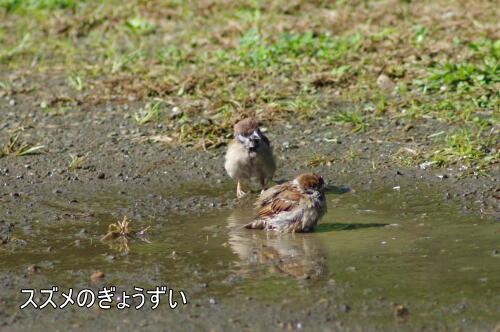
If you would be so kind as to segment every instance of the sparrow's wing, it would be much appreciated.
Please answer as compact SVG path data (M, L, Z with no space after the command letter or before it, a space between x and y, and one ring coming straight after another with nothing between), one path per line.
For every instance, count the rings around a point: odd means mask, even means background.
M266 227L268 220L283 212L291 211L299 205L300 199L302 196L300 193L294 190L287 190L281 191L275 193L273 199L262 202L262 204L258 213L254 220L250 223L245 225L245 228L253 228L262 229Z
M255 203L255 207L259 208L259 209L266 205L270 204L270 203L274 198L274 197L278 195L289 188L290 184L288 182L280 185L277 185L267 189L261 193Z
M303 195L295 190L285 190L276 195L273 200L272 200L265 205L259 210L257 218L260 219L266 219L274 216L282 212L289 211L297 207L302 196Z
M260 208L255 220L245 226L245 228L256 229L262 229L266 227L267 221L282 212L290 211L297 207L303 195L290 185L290 183L287 183L271 188L264 192L256 205Z

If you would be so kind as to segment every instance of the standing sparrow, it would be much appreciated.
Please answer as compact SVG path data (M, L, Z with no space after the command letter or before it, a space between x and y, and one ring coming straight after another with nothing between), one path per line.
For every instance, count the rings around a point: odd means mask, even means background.
M225 158L225 168L230 177L237 181L237 197L240 198L245 194L241 187L241 182L246 181L257 180L263 189L266 183L272 179L276 169L275 161L270 143L267 137L260 131L257 120L251 118L247 118L240 121L234 125L234 138L230 143Z
M323 178L316 174L303 173L293 180L270 188L261 193L256 205L259 209L258 215L253 221L245 226L245 228L275 230L282 232L304 232L311 231L318 221L327 211L327 207L324 192L325 186Z

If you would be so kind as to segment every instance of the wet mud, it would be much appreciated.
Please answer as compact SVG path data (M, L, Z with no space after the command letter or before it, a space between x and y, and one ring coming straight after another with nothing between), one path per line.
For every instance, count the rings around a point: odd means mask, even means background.
M459 169L409 168L397 164L391 157L403 147L419 143L413 139L437 132L446 126L430 119L415 121L409 134L405 123L391 121L355 134L346 127L323 124L322 120L269 123L266 128L278 158L277 182L287 180L306 170L321 173L331 190L327 192L328 212L313 233L284 235L240 229L253 215L252 203L257 194L235 200L235 185L223 171L224 146L206 151L174 143L154 142L149 138L159 134L170 135L161 123L136 124L130 115L134 105L110 104L91 109L79 106L60 117L34 107L31 100L18 100L14 107L2 98L1 139L5 142L11 129L23 126L22 139L46 147L33 155L0 158L0 324L5 331L32 328L87 329L98 326L104 329L139 328L146 330L360 330L447 330L488 331L498 327L500 271L498 237L498 169L491 170L490 176L464 177ZM61 293L90 291L96 294L108 287L115 287L110 310L101 308L97 301L88 308L74 304L59 308L64 301ZM143 238L119 238L115 241L100 241L112 224L126 216L135 231L149 227ZM54 301L58 307L20 308L30 297L20 290L34 290L34 301L39 307L48 297L40 292L56 286ZM159 306L153 310L148 291L165 286ZM73 155L86 156L81 165L72 170L68 165ZM122 291L130 295L130 308L119 309L116 303L127 300ZM136 310L141 303L139 293L147 294L145 304ZM318 155L329 161L316 163ZM180 290L187 297L184 305Z

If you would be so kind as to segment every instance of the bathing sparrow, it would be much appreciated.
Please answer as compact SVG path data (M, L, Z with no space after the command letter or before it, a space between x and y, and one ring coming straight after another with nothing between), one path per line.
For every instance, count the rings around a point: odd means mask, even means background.
M304 232L311 231L318 221L327 211L327 207L324 193L325 185L323 178L316 174L305 173L300 175L293 180L270 188L262 192L256 203L259 210L256 218L250 223L244 226L245 228L274 230L282 232Z

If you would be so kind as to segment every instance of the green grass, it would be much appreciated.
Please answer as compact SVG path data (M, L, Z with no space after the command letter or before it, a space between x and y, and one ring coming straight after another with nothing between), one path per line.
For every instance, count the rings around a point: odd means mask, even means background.
M70 170L74 170L80 168L81 168L82 165L86 160L88 156L88 154L84 155L74 155L70 154L70 161L68 164L67 169Z
M7 13L14 12L22 12L30 10L46 10L69 9L74 9L81 3L86 2L79 0L3 0L0 2L0 6L4 8Z
M299 118L310 119L314 118L320 107L318 98L314 94L310 94L306 92L303 92L294 99L295 100L290 101L288 108L292 113L297 114Z
M335 160L336 159L330 156L314 154L310 157L308 161L304 163L304 166L310 167L314 167L320 165L326 165L328 166L332 164Z
M140 110L137 114L136 112L133 117L136 122L140 124L143 124L159 118L160 107L162 103L161 102L157 102L153 104L147 104L145 108Z
M72 75L68 76L68 81L71 86L76 90L78 91L82 91L84 87L84 83L83 79L79 76L75 75Z
M486 39L464 45L458 40L454 40L458 47L468 48L470 53L469 57L469 61L449 61L431 63L427 69L428 75L421 80L415 80L415 85L422 87L424 91L443 90L449 90L457 92L474 92L488 86L493 86L497 83L500 83L500 67L498 62L500 57L500 41L495 41Z
M359 45L360 37L357 35L348 38L334 37L327 34L314 35L310 30L301 34L285 33L280 34L276 40L272 40L271 36L266 36L255 29L250 29L239 38L239 45L224 58L241 66L247 66L256 67L260 69L267 69L271 67L284 70L296 69L300 72L306 72L310 68L314 68L319 64L332 64L337 60L342 60L343 55L349 52L355 52ZM306 62L311 62L310 66Z
M35 153L44 148L44 146L40 145L35 145L24 142L21 137L21 133L18 132L11 135L6 143L4 143L0 150L0 157L11 156L22 156Z
M65 95L90 104L108 102L112 96L126 96L150 105L161 99L180 106L180 115L173 117L160 117L152 107L134 117L138 123L168 122L175 138L181 143L206 147L217 146L230 135L232 122L244 116L253 115L264 121L320 118L324 121L350 125L353 131L363 131L369 126L403 117L411 121L416 118L430 118L447 124L456 130L463 127L476 146L488 146L493 136L485 133L499 125L498 99L500 42L494 38L497 19L495 3L481 0L472 8L443 0L431 2L385 1L342 2L306 1L241 2L200 0L195 2L177 1L51 0L1 0L0 8L0 72L17 74L0 77L0 82L11 93L48 93L48 85L40 77L50 77L52 82L67 87ZM451 147L448 141L428 139L425 150L419 152L422 156L441 155ZM398 96L387 95L375 82L382 72L396 83ZM498 156L491 152L468 156L487 169ZM438 158L442 167L454 162L455 158ZM479 24L470 24L472 15ZM416 157L412 165L419 165Z
M361 111L357 110L336 110L334 115L327 117L327 120L337 123L342 123L351 125L352 129L352 132L356 132L364 130L366 127L367 120L365 115Z
M452 164L458 164L465 170L469 170L474 173L485 168L492 165L500 160L500 151L497 150L497 139L492 129L483 136L482 131L472 132L467 129L459 129L445 136L443 145L441 149L434 151L431 155L431 160L439 164L449 165Z

